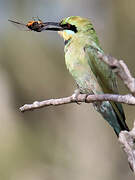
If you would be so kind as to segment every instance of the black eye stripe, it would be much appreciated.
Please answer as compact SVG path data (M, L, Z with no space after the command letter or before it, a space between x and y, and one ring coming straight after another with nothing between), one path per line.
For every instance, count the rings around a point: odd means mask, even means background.
M76 26L72 25L70 25L70 29L74 31L76 34L77 30Z
M61 25L64 29L71 30L75 32L76 34L77 30L77 29L75 25L72 25L68 23L66 24Z

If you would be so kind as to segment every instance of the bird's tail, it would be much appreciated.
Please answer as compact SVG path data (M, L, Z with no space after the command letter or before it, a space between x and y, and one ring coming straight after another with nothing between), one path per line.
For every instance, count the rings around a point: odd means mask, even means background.
M120 103L116 103L107 101L104 101L101 103L98 102L94 103L94 106L96 109L103 117L113 128L117 136L119 136L119 134L122 130L126 130L129 131L129 129L125 121L125 117L123 109L121 104Z

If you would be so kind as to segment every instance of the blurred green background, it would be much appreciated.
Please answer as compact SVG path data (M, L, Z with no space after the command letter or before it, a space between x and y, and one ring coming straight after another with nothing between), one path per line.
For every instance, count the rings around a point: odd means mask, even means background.
M73 104L56 107L50 107L30 112L23 113L19 112L19 107L26 103L30 103L36 100L40 100L71 95L76 87L72 78L69 74L65 66L64 57L64 41L54 32L44 32L40 33L20 31L6 20L11 19L26 22L30 20L34 16L38 16L44 21L59 21L64 17L74 15L78 15L91 18L99 36L100 41L103 48L107 54L109 53L118 58L123 58L134 76L135 54L134 48L135 46L135 0L116 0L43 0L0 0L0 96L1 94L0 103L0 180L83 180L87 180L91 179L96 180L112 180L116 179L123 180L133 180L134 178L128 165L126 156L120 147L116 137L113 131L97 112L95 112L92 105L82 104L80 106ZM124 106L128 125L132 127L135 114L135 108L131 106ZM120 81L119 88L121 93L128 92Z

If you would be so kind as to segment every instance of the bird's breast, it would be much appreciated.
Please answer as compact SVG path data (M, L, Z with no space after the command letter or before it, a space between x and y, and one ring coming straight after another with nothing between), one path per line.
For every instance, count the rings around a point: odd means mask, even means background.
M66 47L65 54L65 59L66 65L69 70L69 71L73 71L78 70L79 67L82 67L84 62L83 62L85 57L85 53L83 48L78 48L71 45L69 45L67 49Z
M65 48L65 60L67 68L75 80L78 85L81 92L84 93L89 93L93 92L95 93L99 91L102 91L97 81L96 77L90 67L88 61L89 56L88 55L85 51L83 47L86 47L80 44L79 45L73 44L71 44L66 47Z
M65 60L67 68L75 80L79 87L81 92L83 93L87 93L90 92L90 84L91 74L89 66L86 58L85 53L83 48L78 48L71 46L70 46L66 49L65 54Z

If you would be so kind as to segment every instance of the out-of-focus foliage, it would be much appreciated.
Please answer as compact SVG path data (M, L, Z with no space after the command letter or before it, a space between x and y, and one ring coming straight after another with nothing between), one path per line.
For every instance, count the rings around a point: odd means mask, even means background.
M57 107L51 107L35 111L21 114L17 108L25 103L30 103L36 100L41 100L56 97L69 96L75 88L75 84L72 78L66 69L64 61L64 44L62 39L56 33L48 32L37 33L20 31L11 25L7 20L8 18L26 22L34 16L38 16L45 21L59 21L64 17L74 15L78 15L91 18L95 26L101 42L102 46L106 53L109 53L118 58L123 58L128 65L134 75L134 67L135 63L134 59L135 35L135 0L118 0L120 1L106 0L40 0L36 1L32 0L0 0L0 96L1 94L0 103L0 180L67 180L71 179L78 180L98 179L111 180L117 179L122 180L133 180L134 178L127 164L127 160L118 143L115 134L106 122L102 118L99 114L94 111L92 105L68 105ZM135 114L134 107L128 106L124 106L128 124L132 126ZM120 82L120 89L124 89L122 93L126 91Z

